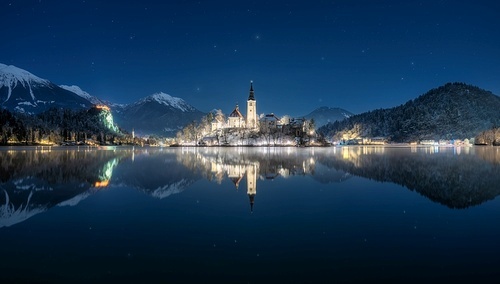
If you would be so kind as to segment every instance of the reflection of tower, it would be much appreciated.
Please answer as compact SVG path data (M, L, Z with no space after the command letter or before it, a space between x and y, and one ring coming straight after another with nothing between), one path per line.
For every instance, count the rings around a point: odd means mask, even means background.
M246 127L252 129L257 127L257 122L256 105L256 101L254 95L253 85L253 81L251 81L250 90L249 96L247 102L247 116Z
M237 189L238 189L240 181L242 180L244 173L244 169L242 165L229 165L228 168L228 176L232 181Z
M247 166L247 172L246 170L247 178L247 193L249 197L251 210L253 212L254 199L256 194L256 190L257 170L257 166L256 164L252 164Z

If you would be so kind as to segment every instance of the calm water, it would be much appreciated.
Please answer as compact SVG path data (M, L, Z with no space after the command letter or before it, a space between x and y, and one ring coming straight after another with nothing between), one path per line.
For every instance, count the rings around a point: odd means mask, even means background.
M376 147L312 148L117 148L113 150L87 150L83 148L5 148L0 150L0 282L49 283L209 283L373 283L434 282L497 283L500 278L500 200L500 148L380 148Z

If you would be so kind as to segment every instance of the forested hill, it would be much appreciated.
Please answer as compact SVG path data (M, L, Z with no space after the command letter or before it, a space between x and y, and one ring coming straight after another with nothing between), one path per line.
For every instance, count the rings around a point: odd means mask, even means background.
M392 142L410 142L431 139L437 140L442 139L459 139L472 138L482 131L500 125L500 97L480 88L462 83L447 83L446 85L433 89L415 99L397 107L386 109L380 109L352 116L342 121L337 121L321 127L318 131L327 137L335 140L377 137L383 137Z
M35 115L29 115L21 113L12 113L5 109L0 110L0 145L9 145L21 144L26 145L49 144L61 144L66 141L99 143L103 144L108 142L113 143L119 143L126 135L120 131L113 121L111 112L106 108L93 107L87 110L73 111L75 110L53 108Z

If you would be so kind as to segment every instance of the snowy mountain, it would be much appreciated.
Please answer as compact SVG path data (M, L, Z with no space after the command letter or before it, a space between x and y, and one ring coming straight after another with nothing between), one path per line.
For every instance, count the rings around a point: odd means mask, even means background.
M159 92L145 98L136 103L137 104L142 104L150 102L155 102L165 106L183 111L183 112L196 111L196 109L190 105L186 103L183 99L171 96L162 92Z
M91 107L93 104L86 99L79 96L73 92L60 87L47 80L38 77L25 70L9 65L0 64L0 107L5 108L13 112L29 113L31 114L40 113L51 108L84 109Z
M82 90L79 86L73 85L69 86L65 85L60 85L59 87L72 92L87 100L93 104L96 105L106 105L106 103L98 98L94 96L92 96L88 93L87 92Z
M352 113L346 110L339 108L333 108L325 106L319 108L304 116L304 118L309 119L314 119L316 128L318 128L331 122L340 121L353 115Z
M160 92L142 99L134 103L124 106L111 106L116 122L124 129L130 131L134 130L138 135L146 135L153 134L165 136L174 136L181 129L188 124L194 121L199 121L205 114L187 103L180 98L170 96L170 95Z
M87 109L95 105L107 105L111 109L116 121L122 129L130 131L134 130L139 135L155 134L165 136L173 136L181 129L189 123L199 120L205 114L187 103L183 99L171 96L162 92L156 93L131 104L119 104L102 100L92 95L75 85L57 85L45 79L40 78L27 71L11 65L0 64L0 107L12 112L32 114L39 114L51 108L70 109L74 110Z

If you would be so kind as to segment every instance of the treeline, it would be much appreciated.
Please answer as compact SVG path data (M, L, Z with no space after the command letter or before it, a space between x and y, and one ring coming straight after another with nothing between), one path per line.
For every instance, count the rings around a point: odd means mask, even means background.
M111 113L107 110L93 107L87 110L76 111L67 109L59 109L53 108L39 114L33 115L16 113L12 113L4 109L0 111L0 121L1 131L0 144L4 145L8 145L22 144L26 145L49 144L62 144L66 142L93 144L120 144L126 142L131 139L130 135L119 129L112 122L112 118Z
M494 127L494 128L482 132L478 134L475 138L475 144L478 145L487 145L500 146L500 127Z
M379 109L353 116L344 120L328 124L318 130L327 137L336 140L370 137L383 137L392 142L412 142L430 139L435 140L444 140L472 138L476 136L478 132L490 128L495 125L500 125L500 97L477 87L461 83L449 83L438 88L431 90L425 94L400 106L388 109Z

